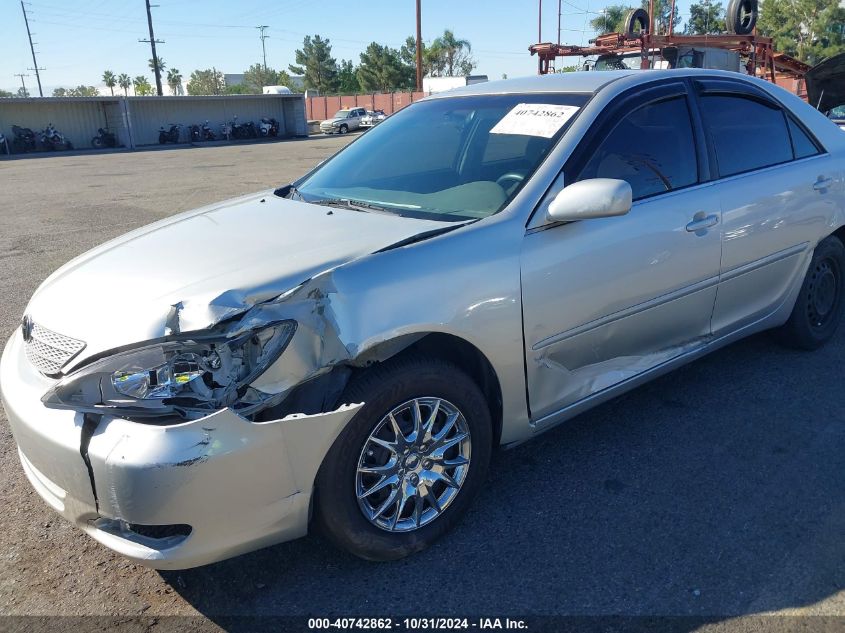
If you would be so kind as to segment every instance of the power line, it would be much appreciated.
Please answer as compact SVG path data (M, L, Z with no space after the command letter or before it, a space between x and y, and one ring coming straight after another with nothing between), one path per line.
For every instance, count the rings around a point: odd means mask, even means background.
M39 67L37 61L32 38L32 34L30 30L28 17L25 4L23 0L21 0L21 6L25 21L33 62L33 69L36 74L39 92L39 96L43 98L43 93L40 78L40 70L45 70ZM22 81L23 83L23 77L21 77Z

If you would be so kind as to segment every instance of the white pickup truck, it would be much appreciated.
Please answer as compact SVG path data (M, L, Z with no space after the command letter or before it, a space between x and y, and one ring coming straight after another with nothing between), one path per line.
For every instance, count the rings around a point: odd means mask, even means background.
M343 134L361 127L361 122L363 118L367 113L364 108L352 108L350 109L342 109L335 113L333 118L323 121L320 125L321 132L328 134L338 133Z

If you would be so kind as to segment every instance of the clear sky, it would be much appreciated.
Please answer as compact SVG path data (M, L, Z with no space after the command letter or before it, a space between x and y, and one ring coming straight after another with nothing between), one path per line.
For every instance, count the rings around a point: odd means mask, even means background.
M239 73L262 58L257 25L268 25L267 64L277 69L287 68L306 33L330 38L335 58L359 61L359 54L371 40L398 48L415 29L415 0L319 0L154 0L153 16L157 39L166 40L157 50L168 66L178 68L186 79L192 70L214 67L226 73ZM27 6L33 32L46 95L59 86L100 85L103 70L152 77L146 62L151 57L149 45L137 41L148 36L144 0L33 0ZM474 72L498 79L503 73L511 77L536 73L536 58L531 58L526 48L537 39L538 0L422 0L422 38L429 42L447 28L471 42L478 67ZM35 81L21 8L19 0L0 0L0 89L15 90L21 85L16 73L28 73L27 85L33 93ZM562 40L583 45L594 35L587 23L610 1L604 0L562 0ZM557 40L557 0L543 0L543 41ZM690 0L678 0L682 17Z

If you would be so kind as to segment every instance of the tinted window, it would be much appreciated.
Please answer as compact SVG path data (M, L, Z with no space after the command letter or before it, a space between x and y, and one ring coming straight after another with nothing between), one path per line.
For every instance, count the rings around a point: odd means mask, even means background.
M698 178L696 152L688 107L684 96L671 99L644 105L625 116L599 146L582 171L578 180L593 178L612 178L625 180L632 186L634 200L697 183Z
M704 95L701 101L703 120L714 147L720 176L728 176L791 161L793 156L791 144L783 112L778 108L747 97L731 95Z
M819 154L819 151L815 144L790 116L788 119L789 128L794 152L794 157L797 159L803 158Z

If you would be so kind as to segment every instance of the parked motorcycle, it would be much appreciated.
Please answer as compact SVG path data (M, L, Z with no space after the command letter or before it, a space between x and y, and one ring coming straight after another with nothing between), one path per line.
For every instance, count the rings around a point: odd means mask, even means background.
M200 141L201 137L201 130L200 126L196 124L192 124L189 128L189 132L190 142L196 142Z
M8 143L4 134L0 131L0 152L5 153L3 154L10 155L10 149Z
M159 144L165 144L169 142L174 143L179 143L182 125L180 124L169 124L170 126L169 130L165 130L164 126L160 127L159 138Z
M207 119L201 128L201 132L202 140L208 141L212 141L217 138L212 130L208 120Z
M41 133L40 140L41 145L46 151L51 151L63 149L68 150L73 150L73 145L69 140L50 123Z
M96 136L92 137L91 144L95 149L109 148L113 148L117 146L117 140L115 134L114 134L103 128L99 128Z
M242 139L255 138L258 136L258 132L253 122L249 122L244 124L238 122L238 118L236 114L231 122L224 128L224 136L228 130L227 138Z
M13 133L12 148L15 153L24 153L26 152L35 151L37 147L36 134L29 128L23 128L13 124L12 129Z
M279 125L278 121L274 118L262 117L258 127L260 136L265 137L271 136L274 137L278 136Z

